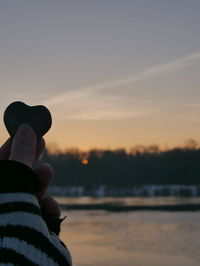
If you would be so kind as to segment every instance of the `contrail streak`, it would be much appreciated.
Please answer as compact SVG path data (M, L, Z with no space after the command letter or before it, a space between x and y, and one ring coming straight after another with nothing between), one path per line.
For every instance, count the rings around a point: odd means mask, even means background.
M197 52L172 61L161 64L158 64L147 68L130 76L126 78L103 83L100 83L95 85L82 87L75 89L72 90L74 91L69 91L56 96L52 97L44 102L45 105L55 105L65 101L80 98L88 96L91 92L100 90L106 88L118 87L119 86L145 81L145 80L159 77L163 75L169 74L181 69L184 69L188 67L196 61L200 59L200 52Z

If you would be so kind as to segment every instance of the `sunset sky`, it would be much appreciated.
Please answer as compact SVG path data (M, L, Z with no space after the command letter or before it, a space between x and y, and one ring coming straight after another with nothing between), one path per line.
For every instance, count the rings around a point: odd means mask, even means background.
M164 148L183 145L186 140L192 138L200 142L200 0L100 0L48 0L44 1L8 0L0 2L0 84L1 100L0 111L2 115L7 105L14 101L19 100L29 105L45 104L52 113L53 123L51 130L45 137L47 144L52 146L56 144L61 149L77 147L83 150L94 148L130 148L138 144L150 145L157 144ZM8 137L2 118L0 122L0 138L1 144Z

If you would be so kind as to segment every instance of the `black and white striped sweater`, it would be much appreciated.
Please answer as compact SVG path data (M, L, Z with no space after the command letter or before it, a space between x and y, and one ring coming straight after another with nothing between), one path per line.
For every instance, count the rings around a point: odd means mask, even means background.
M35 180L36 180L34 172L28 167L23 164L13 161L0 161L0 266L9 266L13 265L24 266L22 265L31 266L70 266L72 265L70 253L65 245L61 242L56 233L50 231L47 225L48 224L42 216L38 201L35 195L36 187Z

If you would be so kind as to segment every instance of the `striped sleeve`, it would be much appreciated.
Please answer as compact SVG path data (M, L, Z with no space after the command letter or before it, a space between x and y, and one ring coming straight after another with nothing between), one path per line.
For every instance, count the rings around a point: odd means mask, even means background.
M47 225L41 215L40 207L35 194L35 176L33 171L28 167L20 163L13 161L0 161L0 265L20 265L55 266L60 265L65 266L70 266L72 265L70 253L66 246L62 243L56 234L49 231Z

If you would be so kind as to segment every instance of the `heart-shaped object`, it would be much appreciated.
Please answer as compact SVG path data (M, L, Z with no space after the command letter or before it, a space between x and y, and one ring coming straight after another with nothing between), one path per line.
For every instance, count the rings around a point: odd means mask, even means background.
M11 103L6 109L4 113L4 123L7 130L11 137L15 137L14 136L18 128L21 124L28 124L32 127L36 134L38 139L42 137L51 127L52 123L52 119L51 115L49 111L45 106L41 105L33 106L29 106L22 102L18 101Z

